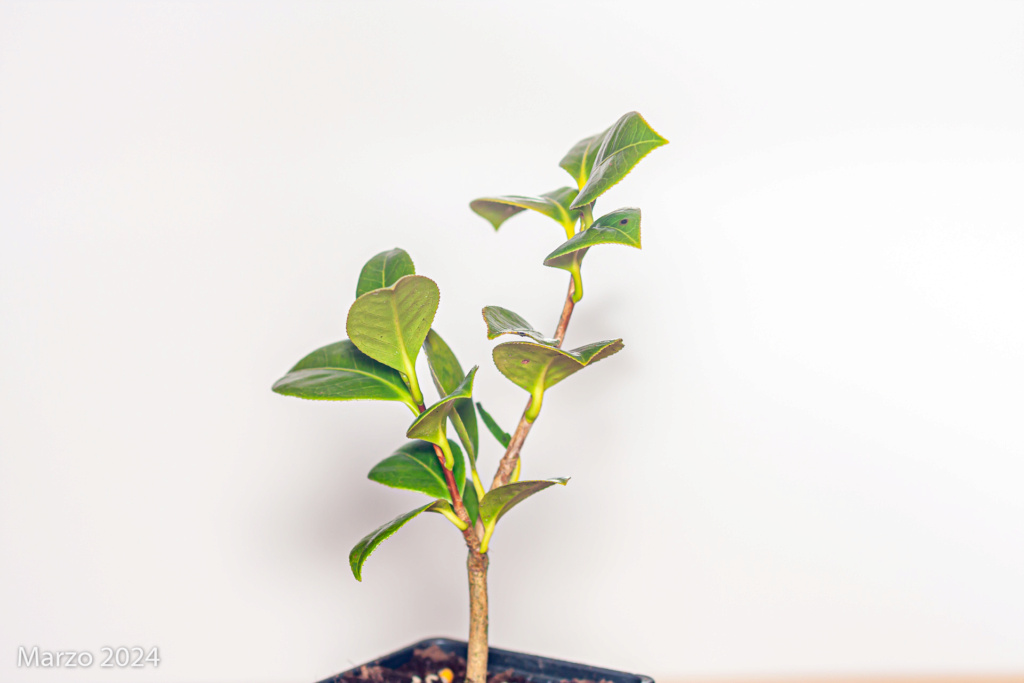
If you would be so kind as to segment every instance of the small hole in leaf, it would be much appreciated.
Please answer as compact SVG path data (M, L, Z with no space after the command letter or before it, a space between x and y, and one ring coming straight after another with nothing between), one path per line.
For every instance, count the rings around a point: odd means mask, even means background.
M620 225L625 225L628 223L628 219L625 219L625 218L619 221Z

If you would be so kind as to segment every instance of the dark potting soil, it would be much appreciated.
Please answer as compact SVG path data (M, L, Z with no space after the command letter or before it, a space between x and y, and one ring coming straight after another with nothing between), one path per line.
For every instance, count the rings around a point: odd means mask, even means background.
M463 657L447 652L434 644L426 648L413 650L413 656L409 661L394 669L378 666L363 666L348 674L339 676L335 679L336 683L449 683L441 672L448 669L453 677L450 683L465 683L466 661ZM512 668L504 671L489 672L488 683L530 683L530 678L515 672ZM596 682L592 680L573 679L562 683L610 683L606 681Z

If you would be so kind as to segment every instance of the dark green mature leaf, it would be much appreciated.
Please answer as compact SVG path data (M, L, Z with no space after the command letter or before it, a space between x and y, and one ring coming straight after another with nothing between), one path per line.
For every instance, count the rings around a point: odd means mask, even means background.
M639 113L631 112L625 115L604 133L589 176L569 208L578 209L590 203L625 177L640 160L654 149L669 142L651 128Z
M511 435L504 431L500 427L492 417L483 407L481 403L477 401L476 406L485 424L490 432L499 442L504 448L508 448L508 446L511 441Z
M546 337L516 313L504 308L496 306L487 306L482 309L482 313L487 329L487 339L493 339L505 334L514 334L529 337L540 343L551 346L557 346L559 341Z
M376 529L358 542L351 551L349 557L350 566L357 581L361 581L361 571L366 560L380 544L408 522L423 512L428 511L442 512L446 507L450 509L449 502L442 500L436 500L397 517L389 522Z
M272 386L273 391L285 395L318 400L389 400L402 401L418 412L412 396L398 372L376 361L359 351L351 341L345 340L322 347L307 355Z
M580 141L559 161L559 166L566 170L577 182L578 188L582 189L590 176L596 154L608 129L601 133L591 136Z
M376 289L390 287L402 277L415 274L414 264L408 253L398 248L376 254L364 265L359 276L356 292L356 298Z
M465 378L462 368L449 345L431 328L423 344L434 384L440 396L444 396L452 392ZM455 402L454 410L449 416L474 468L479 446L479 433L475 410L471 400L461 399Z
M636 208L623 208L600 217L586 230L569 239L545 258L544 265L572 271L573 263L580 263L587 250L592 246L600 244L622 244L641 249L641 217L640 210Z
M442 467L432 443L417 440L407 443L372 468L368 474L369 479L390 487L422 492L433 498L439 498L452 502ZM461 450L455 442L448 440L454 457L453 476L460 494L465 486L466 474L464 459Z
M555 484L565 485L569 478L553 478L545 480L522 481L510 484L493 489L486 494L479 505L479 515L484 527L484 536L481 542L480 552L487 552L489 541L498 520L513 507L530 496Z
M350 339L364 354L402 373L409 386L414 399L421 403L423 399L415 376L415 359L432 323L439 301L439 289L431 279L417 275L406 275L389 287L371 291L361 296L352 305L347 316L347 329Z
M489 221L496 230L510 217L527 209L536 211L560 223L570 236L573 231L575 222L579 215L579 210L570 210L569 206L576 197L577 191L567 186L557 190L536 196L509 195L479 198L470 203L470 208L475 212Z
M472 395L472 384L478 367L474 366L459 385L449 394L428 408L416 418L407 431L407 437L420 439L437 444L443 448L447 446L445 423L458 399L470 399ZM452 462L445 465L451 469Z
M513 382L531 393L531 401L524 416L530 423L536 418L540 410L544 393L547 389L590 364L612 355L623 348L622 339L594 343L569 351L528 342L507 342L494 347L493 358L498 370Z

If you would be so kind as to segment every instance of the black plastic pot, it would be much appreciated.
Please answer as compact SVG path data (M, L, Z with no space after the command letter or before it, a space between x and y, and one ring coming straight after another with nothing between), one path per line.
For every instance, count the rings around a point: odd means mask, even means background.
M655 683L651 677L596 667L494 648L489 649L488 669L491 673L512 669L534 683L558 683L575 679L589 679L595 682L606 681L613 683ZM467 642L444 638L429 638L364 664L369 667L374 666L396 668L412 659L414 649L423 649L435 644L446 652L466 656ZM336 683L343 676L357 672L361 667L357 667L324 680L319 683Z

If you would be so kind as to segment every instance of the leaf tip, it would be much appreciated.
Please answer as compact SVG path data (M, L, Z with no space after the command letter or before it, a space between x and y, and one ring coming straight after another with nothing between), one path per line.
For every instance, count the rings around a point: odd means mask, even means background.
M486 207L491 203L484 199L477 199L470 202L469 206L472 211L486 220L492 225L493 229L497 232L502 224L509 217L496 213L490 213L486 211Z
M593 201L589 202L577 203L577 200L574 200L570 205L570 210L582 210L582 208Z
M360 582L362 581L361 574L361 563L355 549L354 549L349 558L350 568L355 579Z

